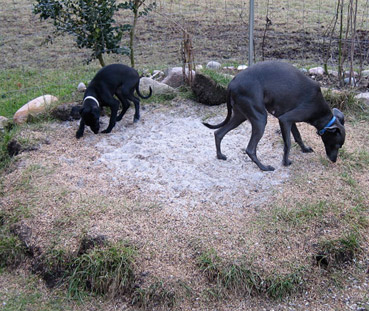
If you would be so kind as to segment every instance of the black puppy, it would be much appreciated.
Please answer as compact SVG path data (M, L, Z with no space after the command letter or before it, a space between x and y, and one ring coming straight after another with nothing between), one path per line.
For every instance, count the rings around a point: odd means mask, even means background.
M139 84L140 78L136 70L125 65L119 64L113 64L105 67L100 70L89 84L85 92L82 109L80 110L81 118L80 125L75 137L79 138L83 136L85 125L89 126L94 133L97 134L100 126L99 122L100 114L100 109L104 106L109 106L111 110L111 114L109 124L107 128L101 133L110 133L117 121L120 121L130 105L129 100L134 102L135 107L134 122L138 121L140 117L139 110L140 99L134 96L134 90L141 98L146 99L150 97L152 93L151 87L150 92L148 96L143 96L139 90ZM122 110L117 118L117 114L121 101L122 105ZM120 102L114 98L114 94L118 97Z
M284 142L284 149L283 164L286 166L290 165L289 154L291 143L290 135L291 131L295 140L304 152L313 152L311 148L304 145L295 122L307 122L316 128L324 143L327 156L332 162L336 161L339 149L344 143L345 139L344 116L338 109L333 109L333 113L323 97L319 84L306 76L290 64L274 61L269 61L256 64L241 72L229 83L228 88L227 106L228 112L226 119L218 125L203 124L212 129L221 128L214 133L218 159L226 160L226 156L221 153L220 143L223 138L227 133L248 119L252 126L252 134L246 152L254 163L262 170L269 171L275 170L272 166L265 166L258 159L256 155L257 145L263 135L267 121L267 111L278 118Z

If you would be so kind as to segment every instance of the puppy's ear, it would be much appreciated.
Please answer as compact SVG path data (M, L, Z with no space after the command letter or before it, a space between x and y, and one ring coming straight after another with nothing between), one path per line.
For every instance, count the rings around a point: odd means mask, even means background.
M333 112L334 116L338 119L341 124L344 125L344 115L339 109L335 108L333 108Z

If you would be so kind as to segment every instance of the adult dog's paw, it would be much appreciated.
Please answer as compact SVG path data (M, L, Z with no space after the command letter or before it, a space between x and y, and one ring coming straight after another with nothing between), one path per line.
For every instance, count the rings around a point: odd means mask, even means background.
M227 160L227 157L223 154L218 154L217 157L218 159L223 160Z
M311 153L315 151L310 147L306 147L302 149L302 152L305 153Z

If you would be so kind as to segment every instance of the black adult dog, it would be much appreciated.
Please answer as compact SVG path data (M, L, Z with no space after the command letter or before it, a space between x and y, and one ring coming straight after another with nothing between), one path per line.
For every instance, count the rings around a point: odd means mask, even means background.
M138 121L140 117L139 108L140 103L139 98L134 96L134 90L141 98L146 99L150 97L152 93L151 87L150 92L148 96L143 96L139 90L139 85L140 77L136 70L125 65L119 64L113 64L105 67L100 70L89 84L84 95L83 105L80 111L81 117L80 125L76 135L77 139L83 136L85 125L89 126L96 135L99 131L100 125L99 121L100 117L100 109L104 106L110 107L111 111L110 121L108 127L101 133L110 133L117 121L120 121L130 105L129 100L133 102L135 106L134 122ZM117 116L121 101L122 110L117 118ZM115 94L120 101L114 98Z
M344 115L337 109L331 110L323 97L319 84L308 77L291 65L277 61L259 62L240 73L228 84L228 92L227 105L228 113L226 119L218 125L203 124L209 128L214 129L219 128L215 133L215 141L218 159L226 160L226 156L221 153L220 145L223 138L227 133L248 119L252 126L252 134L246 152L252 161L256 163L261 170L268 171L274 170L273 166L265 166L258 159L256 155L257 145L263 135L267 121L267 111L278 118L284 142L284 150L283 163L286 167L292 163L289 159L289 155L291 143L290 132L303 152L313 152L311 148L304 145L295 122L307 122L316 128L324 143L327 156L332 162L336 162L338 153L345 140Z

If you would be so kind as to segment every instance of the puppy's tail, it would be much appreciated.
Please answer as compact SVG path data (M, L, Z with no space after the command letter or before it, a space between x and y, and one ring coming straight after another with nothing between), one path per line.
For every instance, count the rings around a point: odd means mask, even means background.
M231 95L231 91L229 90L228 89L227 96L227 115L225 120L219 124L215 125L213 125L203 122L203 124L207 127L211 129L216 129L221 127L228 123L230 119L232 114L232 110L233 100Z
M143 99L149 99L147 98L151 97L152 93L152 89L150 85L149 90L149 95L145 96L140 93L139 86L139 82L138 82L135 89L136 89L137 94Z

